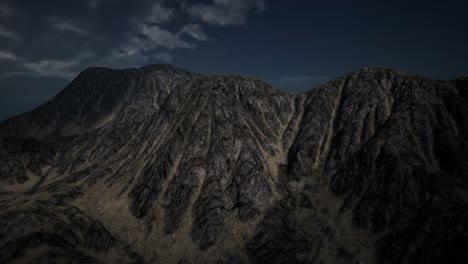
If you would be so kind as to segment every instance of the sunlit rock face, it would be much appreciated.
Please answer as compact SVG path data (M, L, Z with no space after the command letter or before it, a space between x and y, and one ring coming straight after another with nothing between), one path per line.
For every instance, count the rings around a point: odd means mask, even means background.
M59 94L33 111L8 119L0 124L0 263L154 263L466 263L468 243L468 83L466 78L450 81L437 81L387 68L367 68L336 79L320 87L301 94L284 93L259 80L234 76L204 76L187 72L168 65L152 65L137 69L115 70L100 68L87 69Z

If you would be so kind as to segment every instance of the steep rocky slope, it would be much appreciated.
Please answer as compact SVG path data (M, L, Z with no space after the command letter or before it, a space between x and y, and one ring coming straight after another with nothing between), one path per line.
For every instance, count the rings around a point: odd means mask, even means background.
M120 70L93 68L86 70L58 95L35 110L0 123L0 263L55 261L73 263L103 262L112 263L444 263L465 263L468 259L465 249L468 245L468 125L467 80L436 81L387 68L367 68L336 79L325 85L301 94L285 94L258 80L233 76L200 76L166 65L154 65L138 69Z

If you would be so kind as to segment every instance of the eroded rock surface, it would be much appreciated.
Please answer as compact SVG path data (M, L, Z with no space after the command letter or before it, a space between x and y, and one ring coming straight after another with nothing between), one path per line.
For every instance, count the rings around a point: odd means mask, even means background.
M32 111L0 123L0 263L66 262L71 263L378 263L464 263L468 260L465 249L468 245L468 83L466 78L450 81L436 81L386 68L367 68L336 79L325 85L301 94L285 94L258 80L236 76L200 76L166 65L152 65L138 69L118 70L91 68L83 72L67 87L47 103Z

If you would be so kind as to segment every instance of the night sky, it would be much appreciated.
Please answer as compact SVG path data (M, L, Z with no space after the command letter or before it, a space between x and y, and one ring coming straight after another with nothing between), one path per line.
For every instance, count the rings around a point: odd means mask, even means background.
M90 66L102 66L114 68L138 67L149 64L168 63L193 72L209 74L237 74L257 77L286 92L298 92L310 89L333 78L363 67L376 66L392 67L438 79L450 79L468 74L468 1L404 1L330 0L326 1L306 0L207 0L203 1L173 0L162 1L154 0L16 0L10 1L0 0L0 120L32 109L52 97L81 71Z

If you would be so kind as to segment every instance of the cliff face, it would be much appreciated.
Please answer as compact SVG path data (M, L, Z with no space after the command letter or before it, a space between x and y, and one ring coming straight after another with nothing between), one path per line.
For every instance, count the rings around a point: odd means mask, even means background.
M258 80L233 76L199 76L165 65L155 65L131 70L88 69L52 100L33 111L0 123L0 258L3 263L42 260L79 262L194 263L414 263L463 263L467 260L468 232L468 110L466 77L453 81L436 81L386 68L368 68L347 75L309 92L295 95L283 93Z

